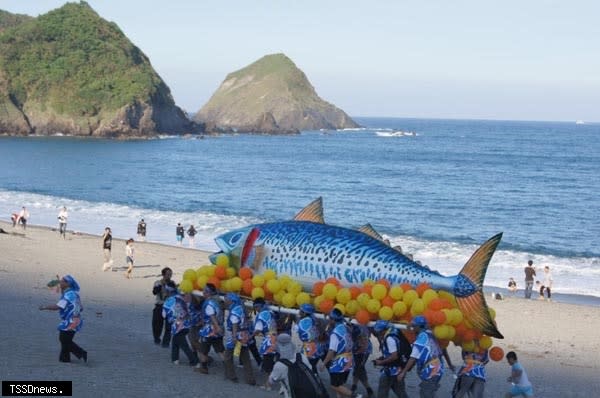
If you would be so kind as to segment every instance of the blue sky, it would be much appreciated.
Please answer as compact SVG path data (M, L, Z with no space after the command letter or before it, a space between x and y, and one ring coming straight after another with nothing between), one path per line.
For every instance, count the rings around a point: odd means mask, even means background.
M529 120L600 121L600 1L506 0L502 1L418 0L337 1L317 0L289 1L279 0L227 1L176 0L156 2L136 0L88 0L89 4L105 19L116 22L129 38L148 55L154 67L171 89L176 103L187 111L196 112L210 97L228 73L241 68L270 53L284 52L304 71L320 96L354 116L376 116ZM63 0L0 0L0 9L36 16L63 5Z

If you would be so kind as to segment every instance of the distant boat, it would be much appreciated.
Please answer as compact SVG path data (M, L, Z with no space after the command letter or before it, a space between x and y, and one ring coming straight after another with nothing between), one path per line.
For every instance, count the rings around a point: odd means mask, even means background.
M586 123L582 120L577 120L575 124L578 125L582 125Z
M391 132L387 131L376 131L375 134L380 137L395 137L412 136L416 136L418 135L414 132L408 131L395 131Z

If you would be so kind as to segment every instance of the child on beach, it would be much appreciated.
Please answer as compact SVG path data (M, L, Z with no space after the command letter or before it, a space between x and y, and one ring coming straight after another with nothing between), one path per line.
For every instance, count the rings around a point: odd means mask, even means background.
M510 277L509 280L508 285L508 289L511 293L515 293L517 290L517 286L516 282L513 277Z
M512 386L509 392L504 396L507 398L515 397L516 396L533 397L533 389L526 372L522 365L518 361L516 353L513 351L509 351L506 355L507 362L511 365L511 374L506 381L511 382Z
M546 290L547 296L547 300L551 302L551 289L553 281L553 279L549 266L545 266L544 271L544 281L539 290L540 295L539 299L542 300L544 299L544 290Z
M126 272L126 278L131 279L131 274L133 269L134 261L134 252L133 243L134 241L131 237L128 241L127 239L125 250L126 250L126 263L128 267L127 271Z

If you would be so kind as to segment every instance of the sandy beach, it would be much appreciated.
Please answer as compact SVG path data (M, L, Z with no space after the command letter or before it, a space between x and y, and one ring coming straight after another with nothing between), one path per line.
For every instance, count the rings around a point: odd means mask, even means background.
M170 361L170 350L154 345L151 332L151 314L154 300L151 291L154 280L158 279L161 267L170 266L174 271L174 280L179 282L185 269L208 264L207 252L158 244L136 242L136 264L131 281L125 278L124 240L113 240L114 271L102 272L101 242L99 236L67 234L66 241L50 228L29 226L22 236L22 228L13 228L10 223L0 222L0 227L9 233L0 235L0 298L3 305L2 312L0 380L73 380L73 397L147 396L216 397L276 397L278 393L225 381L220 359L211 367L209 375L200 375L185 365L173 365ZM525 300L520 295L488 303L497 311L497 322L506 339L494 342L506 351L516 351L533 384L536 397L592 397L600 395L600 307ZM55 303L60 296L45 286L57 274L72 274L80 283L85 323L81 332L77 333L75 341L89 352L89 362L85 364L75 359L71 364L58 363L59 344L57 331L58 313L38 310L39 304ZM509 365L504 360L488 364L487 397L501 397L508 388ZM454 382L452 374L448 372L438 393L438 397L448 397ZM418 396L418 380L414 371L406 378L409 396ZM450 344L449 351L455 365L460 365L460 350ZM378 371L368 364L371 383L376 390Z

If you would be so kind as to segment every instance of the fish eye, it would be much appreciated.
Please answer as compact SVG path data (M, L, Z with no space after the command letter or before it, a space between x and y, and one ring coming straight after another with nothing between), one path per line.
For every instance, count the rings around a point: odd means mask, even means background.
M237 244L241 238L242 238L243 234L242 232L237 232L231 236L229 240L229 244L233 246Z

